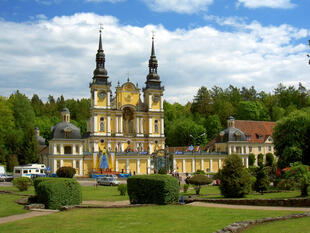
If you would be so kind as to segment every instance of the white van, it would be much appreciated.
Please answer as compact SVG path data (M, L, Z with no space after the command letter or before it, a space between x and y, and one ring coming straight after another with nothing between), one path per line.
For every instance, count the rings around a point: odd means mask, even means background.
M14 178L23 177L27 177L31 178L43 176L46 176L46 166L43 164L26 164L28 165L20 166L16 166L14 167L13 176Z

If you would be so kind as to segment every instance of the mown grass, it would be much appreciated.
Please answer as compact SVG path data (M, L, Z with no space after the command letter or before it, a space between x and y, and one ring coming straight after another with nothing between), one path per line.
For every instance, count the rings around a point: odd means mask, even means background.
M245 233L264 233L268 232L287 233L310 233L310 226L309 228L310 217L306 217L304 218L294 219L282 221L272 222L254 226L248 229Z
M0 194L0 217L4 217L12 215L20 214L28 212L29 211L24 210L22 205L17 204L15 201L23 197L14 195L6 194ZM0 231L1 233L1 229Z
M61 233L79 233L86 232L90 233L95 232L123 233L140 232L146 233L151 232L163 232L167 233L172 232L184 233L199 232L211 233L232 223L238 221L262 218L267 217L285 215L295 213L294 211L273 211L251 210L225 209L188 206L174 205L166 206L152 206L132 208L104 209L75 209L71 211L62 212L46 216L42 216L23 220L12 223L1 224L1 233L11 232L18 233L50 233L54 232Z
M116 186L97 186L97 188L96 188L93 186L82 186L82 195L83 201L95 200L102 201L116 201L127 200L129 199L128 195L124 196L121 196Z

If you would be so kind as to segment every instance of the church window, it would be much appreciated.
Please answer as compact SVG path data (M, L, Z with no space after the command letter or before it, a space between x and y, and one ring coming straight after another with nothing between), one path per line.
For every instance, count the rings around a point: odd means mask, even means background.
M79 169L79 161L76 161L76 168Z
M158 120L155 120L154 125L154 129L155 133L159 133Z
M70 146L65 146L64 149L64 154L72 154L72 147Z
M69 131L65 132L65 137L66 139L70 138L70 136L71 132L67 132Z
M101 117L100 120L100 131L103 132L105 131L105 124L104 117Z

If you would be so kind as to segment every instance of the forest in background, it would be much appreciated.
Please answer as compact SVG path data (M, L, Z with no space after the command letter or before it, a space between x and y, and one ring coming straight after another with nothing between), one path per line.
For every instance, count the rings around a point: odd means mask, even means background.
M209 141L213 139L223 128L226 128L226 120L230 115L240 120L276 121L288 115L296 110L301 110L306 112L310 112L310 99L309 92L301 83L297 88L293 86L285 86L280 84L274 89L273 93L257 92L254 87L248 88L244 87L240 88L231 85L225 89L215 86L210 89L205 87L201 87L191 101L184 105L177 103L164 102L166 146L173 146L204 145ZM43 102L38 95L34 94L31 99L18 91L8 98L4 97L0 97L0 163L8 162L21 164L37 162L38 158L38 154L34 131L35 126L40 128L40 135L47 139L47 143L51 136L51 127L61 121L60 114L61 110L65 107L69 108L71 115L71 122L81 129L82 134L86 132L86 122L90 115L90 99L66 99L62 96L56 98L50 95L47 101Z

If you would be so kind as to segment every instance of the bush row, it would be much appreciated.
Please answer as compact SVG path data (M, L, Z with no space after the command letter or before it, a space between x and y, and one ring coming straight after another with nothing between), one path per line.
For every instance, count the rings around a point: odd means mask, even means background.
M179 195L179 185L177 180L171 176L158 174L151 175L145 175L133 176L127 179L127 190L130 200L131 204L168 204L173 203L178 201Z

